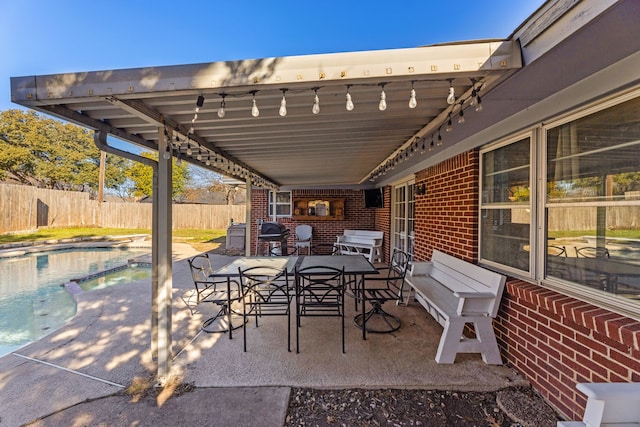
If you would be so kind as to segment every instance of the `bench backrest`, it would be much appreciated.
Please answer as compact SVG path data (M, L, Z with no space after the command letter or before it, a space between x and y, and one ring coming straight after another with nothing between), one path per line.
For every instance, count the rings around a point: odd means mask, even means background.
M492 318L496 317L506 280L505 276L468 262L434 249L431 261L431 267L430 276L448 288L453 292L488 292L496 296L492 301L482 301L483 307L473 307L479 311L488 313Z
M338 242L355 243L368 245L375 246L381 246L383 237L383 232L378 231L360 230L344 230L343 236L338 236Z
M374 239L382 239L384 235L383 231L360 230L355 230L345 229L343 235L346 236L359 238Z

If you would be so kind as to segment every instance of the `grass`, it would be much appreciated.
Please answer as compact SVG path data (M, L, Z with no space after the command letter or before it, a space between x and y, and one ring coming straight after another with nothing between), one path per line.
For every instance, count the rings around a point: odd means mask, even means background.
M0 235L0 244L18 242L56 240L71 238L75 238L105 236L116 236L138 234L151 234L151 229L136 229L77 227L70 227L68 228L57 228L41 229L35 232L15 234L4 234ZM225 243L226 234L226 230L216 230L184 229L184 230L173 230L173 241L192 245L196 250L205 251L216 249Z
M578 230L574 231L557 231L549 232L549 237L560 238L565 238L587 236L596 236L597 234L596 230ZM619 230L606 230L606 238L631 238L636 239L640 238L640 229L621 229Z

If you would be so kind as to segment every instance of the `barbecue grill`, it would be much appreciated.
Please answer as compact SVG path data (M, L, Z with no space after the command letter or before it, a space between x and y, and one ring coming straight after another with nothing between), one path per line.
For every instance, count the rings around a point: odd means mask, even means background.
M287 242L290 232L283 224L276 222L263 222L260 228L260 232L256 244L256 255L260 255L259 250L261 243L266 243L267 248L269 248L269 255L277 255L278 253L274 251L276 248L271 249L271 242L279 242L280 254L284 256L288 256L288 246Z

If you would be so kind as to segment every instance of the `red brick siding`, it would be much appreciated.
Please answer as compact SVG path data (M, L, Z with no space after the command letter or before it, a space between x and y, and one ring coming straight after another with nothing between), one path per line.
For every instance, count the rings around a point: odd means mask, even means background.
M289 245L293 244L296 225L303 223L311 225L313 229L313 245L330 245L334 243L337 235L341 235L345 229L377 230L377 216L381 215L380 223L384 225L384 211L389 209L389 204L385 199L385 207L379 209L365 208L363 190L328 190L292 190L292 198L300 197L309 198L345 198L345 204L344 213L345 219L341 221L299 221L292 218L279 218L278 222L283 224L291 231ZM268 213L268 190L252 190L251 253L255 252L256 237L258 232L257 219L270 220ZM388 234L388 229L382 230Z
M384 207L382 208L375 209L375 230L384 232L383 251L383 259L386 263L390 259L391 237L390 231L391 229L391 201L392 187L388 186L383 188Z
M416 195L415 214L415 243L414 256L415 260L429 260L434 248L469 261L476 261L478 256L477 235L479 154L474 150L454 157L420 172L416 174L416 185L425 185L426 191L424 195Z
M579 382L640 382L640 321L628 318L537 285L514 279L507 283L500 310L494 325L502 355L509 364L526 376L536 390L569 419L582 419L586 400L574 387Z

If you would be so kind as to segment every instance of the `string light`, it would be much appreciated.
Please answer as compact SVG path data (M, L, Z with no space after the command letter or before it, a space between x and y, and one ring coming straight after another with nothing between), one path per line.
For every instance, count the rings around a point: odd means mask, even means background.
M476 83L477 82L473 79L471 79L472 83L472 88L471 97L469 105L471 106L475 106L476 104L477 93L475 85Z
M386 99L386 95L384 89L385 84L381 84L382 89L381 91L379 105L379 110L382 111L386 110L387 106Z
M411 87L409 104L409 108L413 109L417 107L416 92L414 88L414 83L412 80L411 85Z
M452 130L452 123L451 112L449 112L448 117L448 118L445 130L447 132L451 132Z
M314 88L315 95L314 99L314 103L312 108L312 112L314 115L318 115L320 111L320 107L319 98L318 93L317 95L318 88Z
M450 86L449 88L449 92L447 98L447 102L449 105L453 105L455 102L455 90L452 84L453 79L449 79Z
M438 146L441 146L442 144L442 138L441 133L439 128L438 132L437 143Z
M283 94L280 106L279 113L280 116L283 117L287 115L287 106L285 92L286 94L287 89L282 89L282 92Z
M476 97L476 106L475 111L478 112L482 112L483 110L482 101L480 96L479 93Z
M186 154L190 156L194 153L193 152L190 145L189 141L187 141L187 147Z
M347 111L351 111L353 110L355 106L352 100L352 99L351 95L349 91L350 89L350 85L347 86L346 101L346 109Z
M429 148L429 151L432 151L434 147L434 137L432 133L431 138L431 140Z
M459 113L458 122L460 124L464 124L465 122L464 112L463 107L463 102L460 102L460 109Z
M422 141L421 150L421 154L424 154L426 152L425 139L427 138L423 138Z
M226 113L225 109L226 105L225 101L226 93L221 93L220 95L222 99L220 103L220 106L218 110L217 114L219 118L224 118L226 114Z
M251 92L252 96L252 102L251 115L254 117L258 117L260 113L256 103L256 99L255 98L257 91L253 91Z
M163 159L167 160L171 159L172 156L171 151L171 143L169 142L166 147L165 151L163 154Z

